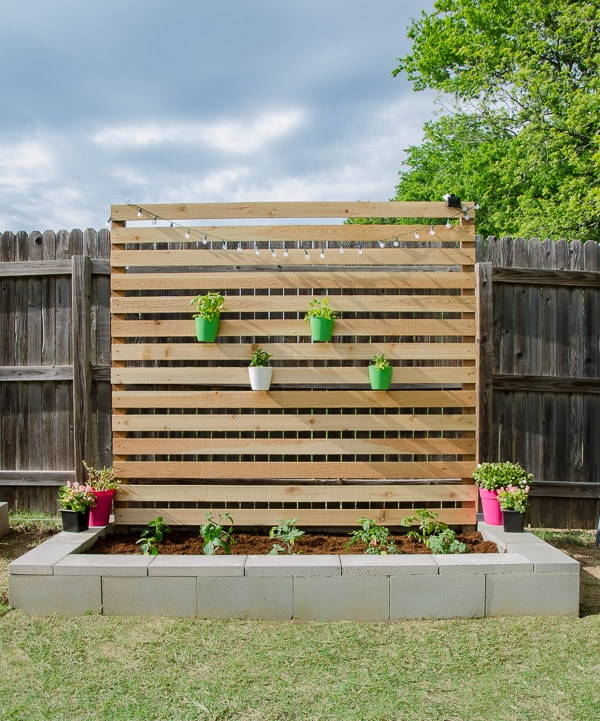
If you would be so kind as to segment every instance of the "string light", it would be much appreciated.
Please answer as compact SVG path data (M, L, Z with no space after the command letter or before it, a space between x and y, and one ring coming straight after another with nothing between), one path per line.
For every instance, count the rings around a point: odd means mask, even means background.
M435 231L434 226L435 225L431 224L429 233L433 236L435 235Z
M285 244L285 241L283 244L283 257L287 258L289 255L289 253Z
M268 247L271 253L271 255L273 258L277 257L277 254L274 248L271 247L271 243L269 241Z
M184 236L186 240L190 238L190 230L188 229L187 228Z
M241 242L238 242L237 249L236 249L238 253L241 253L242 251L242 247Z
M358 245L358 249L357 251L359 255L362 255L363 253L362 246L360 242Z
M207 245L208 241L207 233L206 235L205 233L202 241L203 245Z
M142 208L138 209L137 216L138 218L142 218L143 217Z
M378 243L379 247L383 249L385 246L385 244L383 240L379 240Z
M222 242L222 250L225 251L228 249L228 246L226 241L224 239Z
M324 249L321 249L319 258L323 259L325 258L325 254Z
M152 224L155 225L157 224L157 217L156 214L152 220Z
M339 252L342 256L344 254L345 250L343 244L341 244L339 248Z
M255 241L254 246L254 251L256 256L260 256L260 250L258 246Z
M420 235L418 231L416 230L414 231L413 232L415 240L419 240L420 239Z
M307 261L310 260L310 256L307 249L304 249L305 256L305 260Z
M452 226L449 218L448 217L445 227L448 229L450 229Z
M399 245L398 237L396 236L393 242L393 245L396 249Z

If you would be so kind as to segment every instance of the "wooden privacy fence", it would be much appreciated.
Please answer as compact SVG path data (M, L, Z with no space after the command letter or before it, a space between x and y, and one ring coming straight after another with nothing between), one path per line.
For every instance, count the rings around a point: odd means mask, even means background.
M488 460L518 460L535 476L528 518L533 525L562 528L595 528L600 510L600 250L596 242L488 238L482 256L488 263L480 267L482 278L481 293L482 375L486 379L481 388L480 448L482 458Z
M0 238L0 498L12 506L56 512L56 491L59 486L82 475L82 458L98 463L110 463L110 324L109 306L110 288L109 269L110 231L77 231L18 233L4 232Z
M476 321L473 223L445 226L446 218L463 216L441 203L326 203L112 206L112 316L113 450L116 473L128 482L120 492L116 512L117 524L140 524L160 514L171 524L198 524L207 509L230 512L238 525L271 525L281 518L297 517L304 526L354 525L363 514L394 525L414 507L435 506L444 521L471 525L475 519L475 491L471 477L476 458ZM215 290L226 296L217 343L196 343L190 297ZM326 297L339 315L331 343L312 343L304 316L313 297ZM253 350L260 345L273 356L273 383L269 392L249 391L247 368ZM395 367L391 391L369 391L367 366L374 353L385 353ZM414 226L314 224L315 220L368 216L424 218ZM289 226L272 222L282 218L304 221ZM443 217L445 224L431 225L431 219ZM139 228L139 219L157 223ZM269 224L248 224L265 218Z

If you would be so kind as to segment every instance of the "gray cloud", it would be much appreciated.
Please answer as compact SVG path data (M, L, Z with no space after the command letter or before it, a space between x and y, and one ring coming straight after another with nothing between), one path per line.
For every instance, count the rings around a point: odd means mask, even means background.
M200 0L103 0L100 4L65 0L20 0L2 11L0 41L0 231L102 226L108 217L111 203L188 201L384 199L392 197L405 146L419 142L422 124L432 114L433 98L425 94L415 95L403 78L391 79L396 57L409 47L404 32L410 18L433 1L409 3L392 0L223 0L219 2Z

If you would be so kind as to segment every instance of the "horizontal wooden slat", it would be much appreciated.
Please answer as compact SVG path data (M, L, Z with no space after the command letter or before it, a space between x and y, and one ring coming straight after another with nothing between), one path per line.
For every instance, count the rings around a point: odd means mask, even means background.
M117 414L113 416L113 430L117 432L136 431L213 431L217 432L260 431L407 431L411 432L436 431L474 431L476 427L476 416L472 414L463 415L453 414L396 415L388 414L319 414L311 415L281 414L265 415L227 413L229 414L171 414L125 415Z
M354 217L385 218L461 218L463 214L460 209L448 208L444 202L400 202L396 201L378 202L355 201L343 202L286 202L216 203L142 204L111 205L111 219L115 221L139 221L138 210L142 210L143 216L142 220L152 220L156 217L171 220L216 219L295 218L350 218ZM463 204L472 209L473 202ZM469 210L470 216L474 216L474 210Z
M75 472L72 470L35 470L0 470L0 486L59 486L75 480Z
M212 484L164 485L124 484L118 489L115 497L117 502L196 502L200 503L213 502L253 502L258 503L279 502L330 502L334 503L347 502L413 502L417 501L430 502L440 501L463 502L475 502L477 495L476 486L464 484L399 484L297 485L232 485Z
M72 260L44 260L40 261L32 261L0 262L0 276L7 277L29 277L52 276L70 275L72 272ZM108 260L91 259L91 274L110 275L110 265Z
M530 491L530 496L543 497L551 497L600 499L600 482L594 482L584 483L566 482L539 481L532 484Z
M211 390L193 391L135 391L113 390L113 409L164 409L241 408L274 409L297 408L327 408L336 409L366 407L373 408L391 408L404 407L427 408L436 407L451 408L474 407L476 399L475 392L471 390L453 390L389 391L384 393L365 390L301 390L271 391L267 394L250 391Z
M129 385L134 384L229 385L248 385L249 381L247 369L226 367L218 368L192 367L146 368L125 368L115 367L112 371L112 383ZM343 385L369 384L368 368L340 367L330 366L326 368L274 368L271 384L276 385L286 384L293 385L312 384ZM445 384L474 383L476 378L476 367L427 367L393 368L392 383L411 384Z
M352 242L355 251L359 242L372 243L383 239L388 244L398 238L399 244L415 241L415 230L421 237L420 242L428 240L436 244L443 243L472 242L474 238L474 228L470 225L452 225L450 229L443 225L434 223L435 237L429 235L430 226L422 224L394 226L377 224L343 224L251 225L199 225L193 224L188 227L168 227L156 225L143 227L114 227L111 232L111 242L113 246L121 246L128 243L142 244L155 243L175 243L203 241L205 235L209 244L226 240L235 243L242 242L246 248L248 244L257 243L259 247L264 249L270 241L278 249L285 242L288 249L301 242L334 243L336 247L343 243L347 249ZM188 230L190 234L190 239L184 238Z
M540 286L551 286L572 288L581 287L600 288L600 272L579 270L575 271L565 270L493 267L492 271L493 283L522 284Z
M287 257L277 253L277 264L283 267L300 264L307 261L307 253L313 263L319 260L328 265L354 265L451 266L470 265L474 264L474 250L444 248L422 249L402 249L391 246L384 248L361 248L362 253L348 251L341 255L337 249L315 248L309 250L290 248ZM238 253L234 250L149 250L115 251L111 253L111 266L117 268L132 267L204 267L237 265L241 267L251 267L262 266L266 263L262 253L270 254L268 249L263 249L258 256L250 247Z
M338 270L334 272L315 271L307 269L303 273L273 270L264 272L164 273L131 273L113 274L111 278L111 286L114 291L139 290L190 290L195 294L210 290L245 289L285 289L344 288L356 290L365 289L400 288L409 289L475 289L475 273L467 272L388 272L349 270Z
M114 466L117 476L125 479L140 478L185 479L276 479L296 479L379 478L383 479L422 478L466 478L471 476L475 468L475 462L347 462L217 462L131 462L115 460Z
M434 438L412 439L389 438L385 439L266 439L168 438L117 438L113 439L113 453L120 455L145 455L149 454L166 455L180 454L197 455L226 454L284 455L297 456L333 454L439 454L450 455L475 453L476 448L475 439Z
M293 509L293 513L284 509L236 509L230 513L237 527L252 526L274 526L285 516L293 515L297 519L298 527L310 528L314 526L339 527L356 526L359 517L366 515L379 523L388 527L399 526L402 519L411 514L410 509ZM215 509L176 509L170 508L128 509L116 508L115 513L115 524L120 525L143 525L161 515L165 522L170 525L197 526L205 522L205 512L210 511L215 518L220 512ZM475 508L440 508L435 510L440 520L450 525L474 525L476 520Z
M356 336L452 336L473 336L475 332L475 321L470 319L414 319L337 319L334 326L333 337ZM222 319L218 331L220 337L244 337L251 336L266 337L289 336L306 337L310 336L310 325L302 320L228 320ZM113 338L127 338L195 337L196 331L193 319L187 320L156 320L126 321L113 317L112 328Z
M46 381L67 381L73 379L73 367L70 365L62 365L60 366L6 366L0 367L0 382Z
M600 378L581 378L550 376L514 375L498 374L493 376L493 388L499 390L507 390L523 392L554 393L569 393L596 394L600 393Z
M450 313L475 312L475 296L437 295L362 295L345 296L337 295L329 298L329 305L338 312L366 312L370 313L387 312ZM228 295L225 299L224 312L290 312L305 313L312 298L305 295L275 295L250 295L236 296ZM161 296L113 297L111 301L111 311L116 314L139 313L194 313L195 307L189 305L193 295L186 296Z
M476 356L476 343L449 342L416 344L396 343L343 344L320 343L302 344L267 343L259 345L273 356L273 361L282 360L290 360L303 361L309 358L313 360L369 360L376 354L384 353L390 362L396 360L474 360ZM249 360L258 344L224 343L153 343L113 344L112 349L112 361L141 361L166 360L170 361L193 360L216 361Z

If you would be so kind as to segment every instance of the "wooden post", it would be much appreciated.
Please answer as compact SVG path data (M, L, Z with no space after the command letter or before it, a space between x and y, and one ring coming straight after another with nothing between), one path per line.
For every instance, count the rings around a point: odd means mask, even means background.
M87 256L72 256L72 338L73 360L73 420L75 477L78 482L83 482L85 477L82 461L95 462L91 457L92 447L92 387L91 364L91 316L90 309L91 287L91 259Z
M477 373L479 390L477 400L478 435L477 462L492 461L494 457L493 420L493 307L492 280L492 267L490 263L476 263L477 313L478 324L477 331Z

